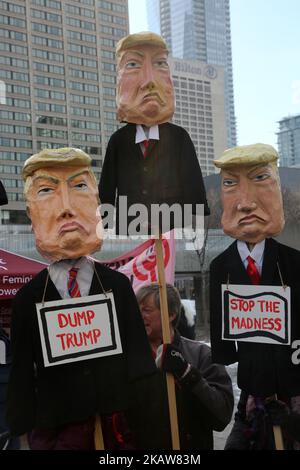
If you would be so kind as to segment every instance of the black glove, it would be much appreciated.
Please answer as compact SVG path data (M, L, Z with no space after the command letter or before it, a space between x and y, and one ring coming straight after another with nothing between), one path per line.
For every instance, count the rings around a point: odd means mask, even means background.
M157 350L156 363L157 367L163 371L172 373L178 380L182 379L186 375L189 370L191 366L190 365L183 356L179 349L175 346L171 344L161 344Z

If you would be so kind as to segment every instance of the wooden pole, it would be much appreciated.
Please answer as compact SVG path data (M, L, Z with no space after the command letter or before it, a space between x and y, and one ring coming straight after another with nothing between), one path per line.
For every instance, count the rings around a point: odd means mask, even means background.
M160 299L160 305L162 325L163 343L166 344L170 344L171 340L167 296L165 276L163 252L162 236L160 233L158 238L155 239L155 245L157 262ZM176 400L175 385L173 374L167 373L166 375L169 410L172 444L173 450L180 450L180 446L178 424Z
M105 449L104 444L102 429L101 423L101 419L99 415L97 413L95 420L94 440L95 450L103 450Z
M275 446L276 450L284 450L284 447L282 433L281 427L277 425L274 425L273 428L274 438L275 442Z
M275 445L275 449L278 450L284 450L284 447L282 433L281 427L278 425L273 425L273 430ZM278 400L277 394L272 395L274 396L268 398L267 401L269 401L269 399Z

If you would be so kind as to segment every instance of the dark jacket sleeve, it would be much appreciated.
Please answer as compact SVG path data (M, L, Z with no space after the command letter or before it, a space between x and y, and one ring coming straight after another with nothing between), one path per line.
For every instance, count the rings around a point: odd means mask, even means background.
M206 425L217 431L222 431L225 427L230 422L233 410L234 401L231 380L224 366L212 363L211 355L211 351L209 347L196 341L191 341L184 339L182 342L182 351L185 358L198 372L198 376L194 383L190 384L184 381L182 383L183 387L189 388L190 393L196 398L195 404L201 409L205 408Z
M224 364L226 365L234 363L238 360L235 342L233 341L226 341L222 340L222 296L221 285L225 282L222 278L222 274L223 272L221 264L215 259L210 266L210 325L212 356L213 362Z
M193 214L195 214L195 204L192 203L196 200L204 206L204 215L209 215L210 212L206 197L206 192L201 170L194 145L188 133L183 129L183 141L182 146L183 150L182 167L182 180L184 185L183 189L184 193L184 202L187 204L193 204Z
M13 303L12 326L11 330L12 334L12 365L9 382L8 389L6 411L6 417L8 425L13 435L20 435L32 429L35 423L36 409L33 344L32 334L28 310L35 307L30 303L30 299L20 291L17 295Z
M8 202L7 195L4 187L1 181L0 182L0 206L3 205L7 204Z

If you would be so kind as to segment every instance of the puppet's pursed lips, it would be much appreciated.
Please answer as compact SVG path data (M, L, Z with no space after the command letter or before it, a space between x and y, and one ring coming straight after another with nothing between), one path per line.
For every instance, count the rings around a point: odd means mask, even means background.
M255 222L255 221L264 222L264 221L265 220L258 216L253 214L253 215L246 216L239 220L239 224L245 224Z
M145 101L155 99L159 101L161 103L163 103L163 101L158 93L149 93L143 97L143 101Z
M74 231L79 229L84 230L84 227L80 224L77 222L70 222L63 225L62 226L59 230L59 234L66 232Z

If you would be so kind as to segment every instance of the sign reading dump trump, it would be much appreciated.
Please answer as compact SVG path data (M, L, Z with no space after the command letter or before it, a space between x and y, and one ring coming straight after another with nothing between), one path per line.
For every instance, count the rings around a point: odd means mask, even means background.
M51 301L36 305L44 362L45 367L106 356L119 354L122 353L122 348L113 295L112 293L107 293L106 295L102 294L92 296L67 299L56 301Z
M240 340L249 342L279 344L286 345L290 344L290 287L253 285L222 285L222 296L223 318L222 339L227 340Z

